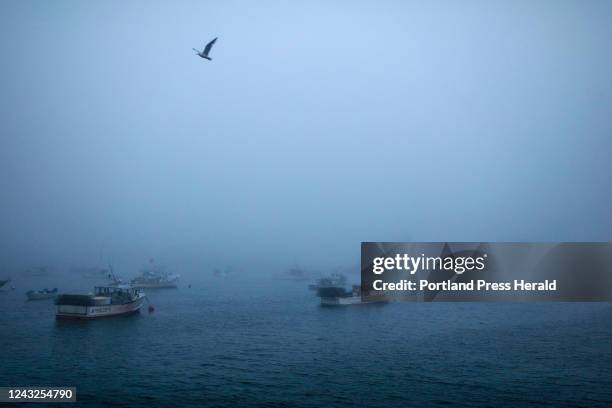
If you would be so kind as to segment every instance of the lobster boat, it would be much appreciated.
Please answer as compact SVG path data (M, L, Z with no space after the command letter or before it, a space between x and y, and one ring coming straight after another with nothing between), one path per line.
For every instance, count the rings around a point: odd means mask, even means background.
M56 316L59 319L92 319L122 315L139 312L144 302L145 294L141 290L130 285L118 285L116 286L99 286L94 288L94 293L86 295L72 294L66 294L58 295L55 301L57 307Z

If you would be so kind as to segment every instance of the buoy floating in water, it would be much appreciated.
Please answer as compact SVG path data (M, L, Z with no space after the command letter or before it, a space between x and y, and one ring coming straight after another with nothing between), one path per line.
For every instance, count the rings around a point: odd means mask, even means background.
M149 305L148 307L148 311L149 313L153 313L155 310L154 306L153 305Z

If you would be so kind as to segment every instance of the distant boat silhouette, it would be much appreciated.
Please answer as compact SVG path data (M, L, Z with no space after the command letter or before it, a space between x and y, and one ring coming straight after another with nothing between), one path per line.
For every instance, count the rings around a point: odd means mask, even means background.
M216 37L206 45L203 51L200 51L194 48L193 49L199 57L209 60L213 60L209 56L209 54L218 37Z

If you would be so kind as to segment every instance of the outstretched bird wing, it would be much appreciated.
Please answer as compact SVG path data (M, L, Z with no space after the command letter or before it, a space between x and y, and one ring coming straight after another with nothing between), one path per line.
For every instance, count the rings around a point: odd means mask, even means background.
M202 53L207 56L208 56L209 53L212 47L217 40L217 37L216 37L206 45Z

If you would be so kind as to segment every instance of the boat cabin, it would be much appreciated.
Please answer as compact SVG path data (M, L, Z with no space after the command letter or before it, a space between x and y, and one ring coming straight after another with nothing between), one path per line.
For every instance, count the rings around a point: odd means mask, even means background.
M116 286L98 286L94 288L94 296L97 297L125 298L129 298L132 299L138 297L140 290L136 288L132 287L128 285L118 285Z

